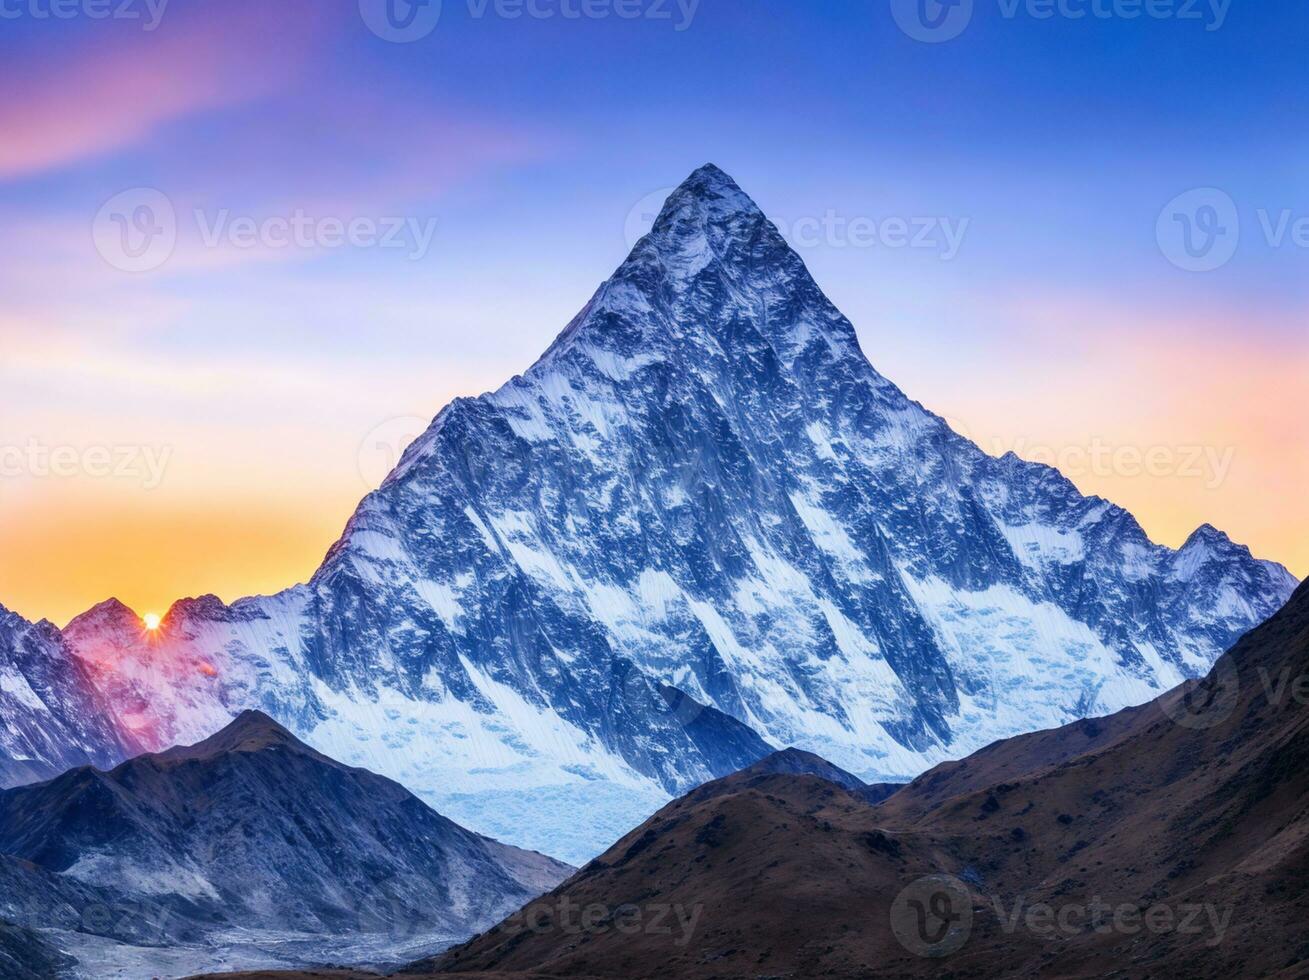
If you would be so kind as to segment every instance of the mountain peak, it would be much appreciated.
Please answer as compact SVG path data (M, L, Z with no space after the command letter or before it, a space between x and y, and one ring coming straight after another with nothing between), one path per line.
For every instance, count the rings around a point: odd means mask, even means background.
M821 778L850 790L864 789L867 785L863 780L814 753L793 747L789 747L773 753L744 769L736 775L750 777L758 775L809 775Z
M720 196L732 194L743 194L739 186L732 177L713 163L707 163L692 172L677 189L703 195L716 194Z
M163 623L170 625L190 617L205 618L215 620L222 620L228 611L228 606L217 596L210 593L201 596L178 599L169 608L164 618Z
M76 633L80 630L98 631L110 627L120 629L129 628L135 630L144 630L144 625L138 614L116 597L112 597L99 603L70 620L64 629Z
M652 229L655 234L667 233L677 226L689 223L697 225L725 225L744 219L752 223L764 219L763 212L751 197L727 174L711 162L695 170L669 195Z
M1204 523L1194 530L1183 546L1184 548L1193 544L1204 543L1216 545L1231 545L1232 541L1229 536L1209 523Z
M317 757L333 765L338 764L315 752L301 742L289 731L262 711L246 709L224 728L200 742L189 746L179 746L159 754L160 758L172 761L187 761L206 760L229 753L249 753L278 747Z

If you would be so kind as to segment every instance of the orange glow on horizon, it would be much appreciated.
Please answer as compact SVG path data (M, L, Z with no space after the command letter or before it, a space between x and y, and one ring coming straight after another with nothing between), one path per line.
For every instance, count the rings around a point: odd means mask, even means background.
M871 330L861 338L875 366L993 455L1011 449L1026 458L1059 465L1083 492L1101 495L1133 512L1154 541L1177 548L1198 525L1210 522L1263 558L1283 562L1298 577L1309 575L1309 513L1301 503L1309 478L1309 437L1303 425L1309 351L1142 315L1136 318L1065 296L1035 309L1010 311L1013 321L1034 325L1022 344L958 349L948 357L902 348ZM277 592L310 578L368 489L356 461L363 436L388 416L429 414L453 385L429 385L438 393L424 413L416 380L401 393L369 392L369 404L345 406L325 423L321 400L305 399L308 410L286 409L275 426L218 428L202 424L161 434L156 440L176 448L162 482L151 490L110 480L69 479L0 486L0 604L32 620L47 618L59 625L113 596L134 609L167 611L178 598L212 593L229 602L244 596ZM207 389L195 397L200 406L218 403L223 396ZM109 418L99 440L115 442Z

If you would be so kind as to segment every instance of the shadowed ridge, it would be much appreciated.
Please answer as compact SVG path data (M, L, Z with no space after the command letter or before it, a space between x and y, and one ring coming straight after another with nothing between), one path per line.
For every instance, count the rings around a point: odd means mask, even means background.
M274 748L285 749L311 757L320 762L341 768L348 768L305 745L288 730L262 711L246 709L228 725L213 735L191 746L178 746L156 754L154 758L170 762L210 760L227 753L252 753Z
M613 978L792 976L862 977L1007 976L1044 980L1094 976L1304 976L1309 963L1309 705L1288 686L1309 672L1309 585L1302 585L1279 613L1241 638L1204 680L1186 684L1088 734L1084 722L1050 734L1096 745L1061 762L922 805L920 781L884 806L870 809L810 772L748 774L750 770L823 768L808 753L784 752L674 801L530 910L531 933L514 919L412 970L431 973L528 972ZM630 903L700 912L698 929L619 935L615 930L565 931L560 909ZM972 903L960 944L937 954L910 929L895 929L897 901L925 900L942 879ZM980 754L1032 761L1029 736L997 743ZM1040 906L1068 916L1069 930L1051 931L1023 914ZM1106 928L1086 926L1092 909L1116 909Z

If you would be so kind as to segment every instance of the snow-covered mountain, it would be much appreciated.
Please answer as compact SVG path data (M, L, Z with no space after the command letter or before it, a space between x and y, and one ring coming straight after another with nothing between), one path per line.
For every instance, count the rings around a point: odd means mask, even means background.
M310 749L265 715L248 711L203 743L136 757L108 772L82 766L47 782L0 792L0 917L37 930L81 961L75 976L173 977L243 963L288 967L322 964L352 946L351 963L377 956L394 964L416 948L436 950L479 931L570 876L574 867L472 833L430 809L401 786L361 769L347 767ZM154 947L171 947L163 970Z
M0 788L51 778L72 767L84 765L110 766L138 749L138 743L121 733L106 702L101 698L82 661L70 653L58 629L46 620L33 624L0 605Z
M716 167L702 167L671 195L653 227L536 364L496 392L448 404L380 488L365 499L309 584L226 606L211 597L176 604L157 633L145 637L130 610L106 603L70 624L63 634L136 738L155 747L202 738L246 707L261 707L326 754L398 779L465 826L580 864L675 794L793 744L872 781L907 776L1000 738L1145 701L1208 668L1233 639L1280 608L1296 579L1206 525L1176 551L1154 544L1128 512L1083 494L1055 470L1010 456L991 458L876 372L861 352L854 331L752 200Z

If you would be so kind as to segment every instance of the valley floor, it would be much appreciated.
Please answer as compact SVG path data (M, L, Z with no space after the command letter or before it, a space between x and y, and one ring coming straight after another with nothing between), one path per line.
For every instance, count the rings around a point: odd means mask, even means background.
M178 977L201 973L230 975L237 971L266 971L252 975L270 976L269 971L283 971L309 961L364 964L379 971L393 970L409 962L441 952L464 937L421 935L402 943L385 933L374 936L355 936L339 939L306 933L244 932L216 936L210 945L160 948L133 946L86 934L52 930L47 938L78 960L78 965L69 976L70 980L153 980L160 977ZM305 973L275 973L280 977L326 977L377 976L372 973L311 972Z

